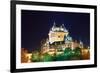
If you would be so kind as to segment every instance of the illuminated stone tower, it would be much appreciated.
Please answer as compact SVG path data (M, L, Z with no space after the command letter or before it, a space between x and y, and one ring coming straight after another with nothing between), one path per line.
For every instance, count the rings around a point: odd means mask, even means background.
M69 32L68 31L65 27L63 23L61 26L57 27L55 21L53 25L53 26L50 30L48 36L49 34L49 40L50 44L54 43L55 42L59 42L64 41L65 34L67 36Z

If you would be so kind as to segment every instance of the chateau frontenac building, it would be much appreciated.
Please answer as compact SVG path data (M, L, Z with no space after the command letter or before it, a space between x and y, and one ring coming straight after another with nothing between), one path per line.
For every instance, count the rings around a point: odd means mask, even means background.
M52 28L51 28L48 35L49 35L49 40L50 44L54 43L55 42L60 42L65 41L65 37L68 36L69 32L68 31L65 27L63 23L61 26L57 27L55 23L54 24Z
M48 34L48 38L46 40L44 44L43 42L41 49L43 54L44 53L48 53L52 55L55 53L58 54L63 53L63 51L67 48L71 48L72 50L76 48L76 47L83 48L84 46L83 47L83 42L82 41L78 42L73 40L71 36L70 37L69 32L64 25L64 24L59 25L61 26L56 26L58 25L54 22L54 23Z

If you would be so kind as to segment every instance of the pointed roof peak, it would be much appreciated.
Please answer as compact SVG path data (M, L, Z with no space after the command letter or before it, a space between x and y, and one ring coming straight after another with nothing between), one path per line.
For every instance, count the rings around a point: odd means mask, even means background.
M80 39L80 44L84 44L83 43Z
M65 25L63 24L59 25L62 27Z
M55 20L54 23L55 25Z
M56 25L55 21L54 20L54 25Z
M64 22L62 25L64 26Z
M66 25L62 24L63 27L66 27L64 26Z
M57 26L56 25L56 24L54 20L53 27Z

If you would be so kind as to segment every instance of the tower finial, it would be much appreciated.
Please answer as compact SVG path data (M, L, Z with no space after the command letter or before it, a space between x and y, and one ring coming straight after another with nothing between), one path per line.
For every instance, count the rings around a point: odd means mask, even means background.
M53 31L56 26L55 20L51 29Z
M56 26L56 24L54 20L53 27L54 29Z
M65 28L64 24L62 24L62 27Z
M64 25L65 24L62 24L62 28L63 28L65 32L69 32L68 31Z
M56 26L55 20L53 26Z

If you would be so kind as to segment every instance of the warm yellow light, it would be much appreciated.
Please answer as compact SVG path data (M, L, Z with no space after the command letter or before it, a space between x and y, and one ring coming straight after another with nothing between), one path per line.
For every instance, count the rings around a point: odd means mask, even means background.
M33 53L28 53L24 55L28 58L28 62L31 62L32 54Z

